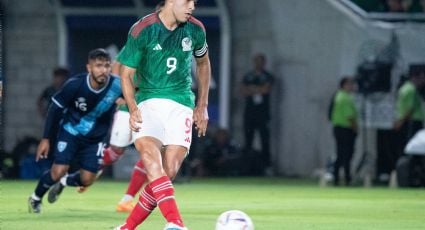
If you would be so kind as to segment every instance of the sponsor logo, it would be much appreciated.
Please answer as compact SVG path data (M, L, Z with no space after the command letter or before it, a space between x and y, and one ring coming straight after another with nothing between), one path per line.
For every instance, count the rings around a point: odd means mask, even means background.
M185 142L190 143L191 143L191 139L188 137L186 137L185 140Z
M160 44L158 44L152 49L157 51L162 50L162 48Z

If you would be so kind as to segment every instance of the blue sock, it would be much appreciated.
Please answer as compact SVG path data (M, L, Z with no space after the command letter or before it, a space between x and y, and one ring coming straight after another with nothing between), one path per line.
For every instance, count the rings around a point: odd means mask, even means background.
M50 170L47 170L40 179L35 190L35 195L41 199L50 188L53 185L58 181L54 181L51 177Z
M81 179L80 172L78 171L74 172L76 173L71 174L66 177L66 184L69 186L77 187L79 186L83 186L82 181L81 183Z

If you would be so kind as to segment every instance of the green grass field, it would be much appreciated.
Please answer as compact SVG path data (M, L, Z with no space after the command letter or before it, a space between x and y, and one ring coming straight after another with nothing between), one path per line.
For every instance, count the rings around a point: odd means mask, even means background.
M216 219L221 212L232 209L238 209L247 213L252 219L257 230L288 229L295 230L310 229L336 229L340 230L361 229L383 229L388 230L425 229L425 189L401 189L352 187L348 188L341 187L337 188L332 187L320 188L317 183L303 180L294 180L271 178L210 179L194 179L189 183L175 184L176 196L185 222L190 230L203 230L214 229ZM128 183L105 180L100 180L85 193L79 195L74 188L70 187L66 189L56 204L50 204L45 200L43 204L42 214L28 214L27 209L27 198L36 185L36 181L1 181L0 224L0 230L12 229L17 230L58 229L62 230L73 229L111 229L124 221L127 215L114 212L116 202L120 199ZM161 230L165 222L157 209L144 224L137 229Z

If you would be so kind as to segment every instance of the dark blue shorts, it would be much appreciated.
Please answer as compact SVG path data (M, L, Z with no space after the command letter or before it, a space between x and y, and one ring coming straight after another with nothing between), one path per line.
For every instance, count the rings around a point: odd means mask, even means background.
M100 164L102 160L103 150L105 143L103 142L91 142L83 140L81 137L71 135L66 130L60 129L57 139L56 146L52 146L54 155L55 156L54 163L57 164L69 165L75 160L79 163L80 168L94 173L97 173Z

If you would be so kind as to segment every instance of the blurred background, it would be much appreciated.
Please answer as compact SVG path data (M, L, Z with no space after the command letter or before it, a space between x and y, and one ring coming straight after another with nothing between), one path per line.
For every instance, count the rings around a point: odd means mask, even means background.
M241 176L248 175L294 177L322 177L328 170L335 158L335 147L331 124L327 117L329 102L343 76L353 76L358 86L356 101L359 111L359 131L352 163L353 175L358 182L369 178L376 182L388 182L392 168L387 165L388 148L381 149L389 142L377 134L392 130L395 117L395 103L398 86L412 66L425 65L425 4L422 0L244 0L199 0L194 16L205 24L212 67L213 82L211 86L209 107L210 119L208 138L194 141L190 155L181 174L191 176ZM37 178L39 174L33 160L36 146L42 133L44 119L38 100L43 91L52 81L52 71L58 67L65 67L70 70L70 75L85 71L86 55L89 50L100 47L107 48L114 57L125 42L129 28L139 18L154 11L157 0L0 0L0 42L1 118L1 158L2 176L8 178ZM239 91L240 84L245 73L253 69L253 56L260 53L266 57L266 69L274 75L270 101L270 148L272 164L268 169L257 163L261 156L259 135L255 136L253 150L246 151L243 134L243 113L245 102ZM223 133L231 146L231 152L215 150L221 160L226 159L229 165L218 169L207 168L210 155L206 155L209 146ZM119 168L128 167L128 172L111 170L110 176L120 179L128 178L137 156L131 148L119 163Z

